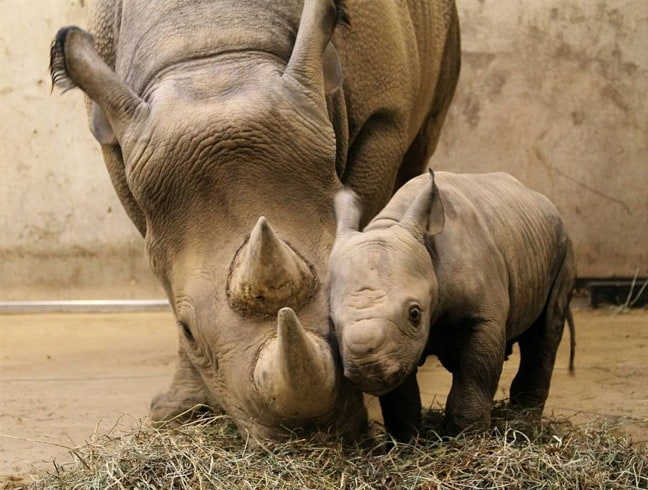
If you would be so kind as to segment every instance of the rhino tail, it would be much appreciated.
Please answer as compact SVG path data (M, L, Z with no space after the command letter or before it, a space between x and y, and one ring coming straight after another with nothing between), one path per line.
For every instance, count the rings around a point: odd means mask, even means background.
M570 336L570 345L569 366L569 371L570 375L574 376L574 364L576 343L575 336L575 325L572 312L570 307L568 307L566 313L566 320L568 325Z

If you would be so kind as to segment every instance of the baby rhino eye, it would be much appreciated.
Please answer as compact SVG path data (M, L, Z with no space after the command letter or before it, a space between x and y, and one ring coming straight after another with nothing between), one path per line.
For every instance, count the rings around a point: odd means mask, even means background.
M417 326L421 319L421 311L419 306L417 305L412 305L409 309L408 319L411 324Z

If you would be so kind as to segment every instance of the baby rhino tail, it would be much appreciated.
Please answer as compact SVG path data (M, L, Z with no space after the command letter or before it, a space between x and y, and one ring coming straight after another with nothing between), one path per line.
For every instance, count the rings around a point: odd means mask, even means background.
M565 254L561 265L553 285L546 308L546 323L545 328L550 332L549 336L554 338L556 342L556 347L562 336L564 330L565 320L569 328L570 340L569 372L573 375L574 369L575 348L576 344L575 335L575 326L572 312L570 306L570 302L572 297L576 276L575 261L571 241L567 238Z
M575 326L572 313L571 308L568 307L566 314L566 320L569 328L570 338L570 346L569 367L569 371L572 376L574 373L574 363L576 342L575 339Z

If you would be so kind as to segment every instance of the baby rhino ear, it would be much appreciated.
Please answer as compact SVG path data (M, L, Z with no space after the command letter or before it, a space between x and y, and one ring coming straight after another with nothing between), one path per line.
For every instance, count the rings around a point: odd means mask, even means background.
M408 230L418 240L423 240L425 235L435 235L441 232L443 228L445 220L443 205L434 180L434 173L430 169L430 178L419 193L412 202L401 220L400 225Z
M431 183L430 185L431 189L430 191L432 195L426 232L430 235L435 235L441 232L444 226L445 221L445 217L443 203L439 194L434 178L434 174L431 168L429 171Z

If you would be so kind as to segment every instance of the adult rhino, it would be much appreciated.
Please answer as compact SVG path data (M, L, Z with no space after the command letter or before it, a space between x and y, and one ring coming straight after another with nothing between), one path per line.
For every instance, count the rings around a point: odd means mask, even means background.
M90 33L74 27L60 29L51 48L52 81L62 88L80 87L89 98L90 129L100 144L112 182L128 214L145 239L150 265L165 289L178 322L179 358L170 389L152 400L150 416L155 421L167 420L200 403L228 413L242 431L263 438L276 438L293 429L317 429L352 437L367 421L360 391L343 378L336 346L328 324L328 259L337 227L332 204L335 191L344 183L361 197L366 221L384 206L397 186L421 171L434 148L456 84L460 59L457 15L453 1L357 1L307 0L117 1L98 0L90 16ZM348 26L335 29L340 20L351 19Z

